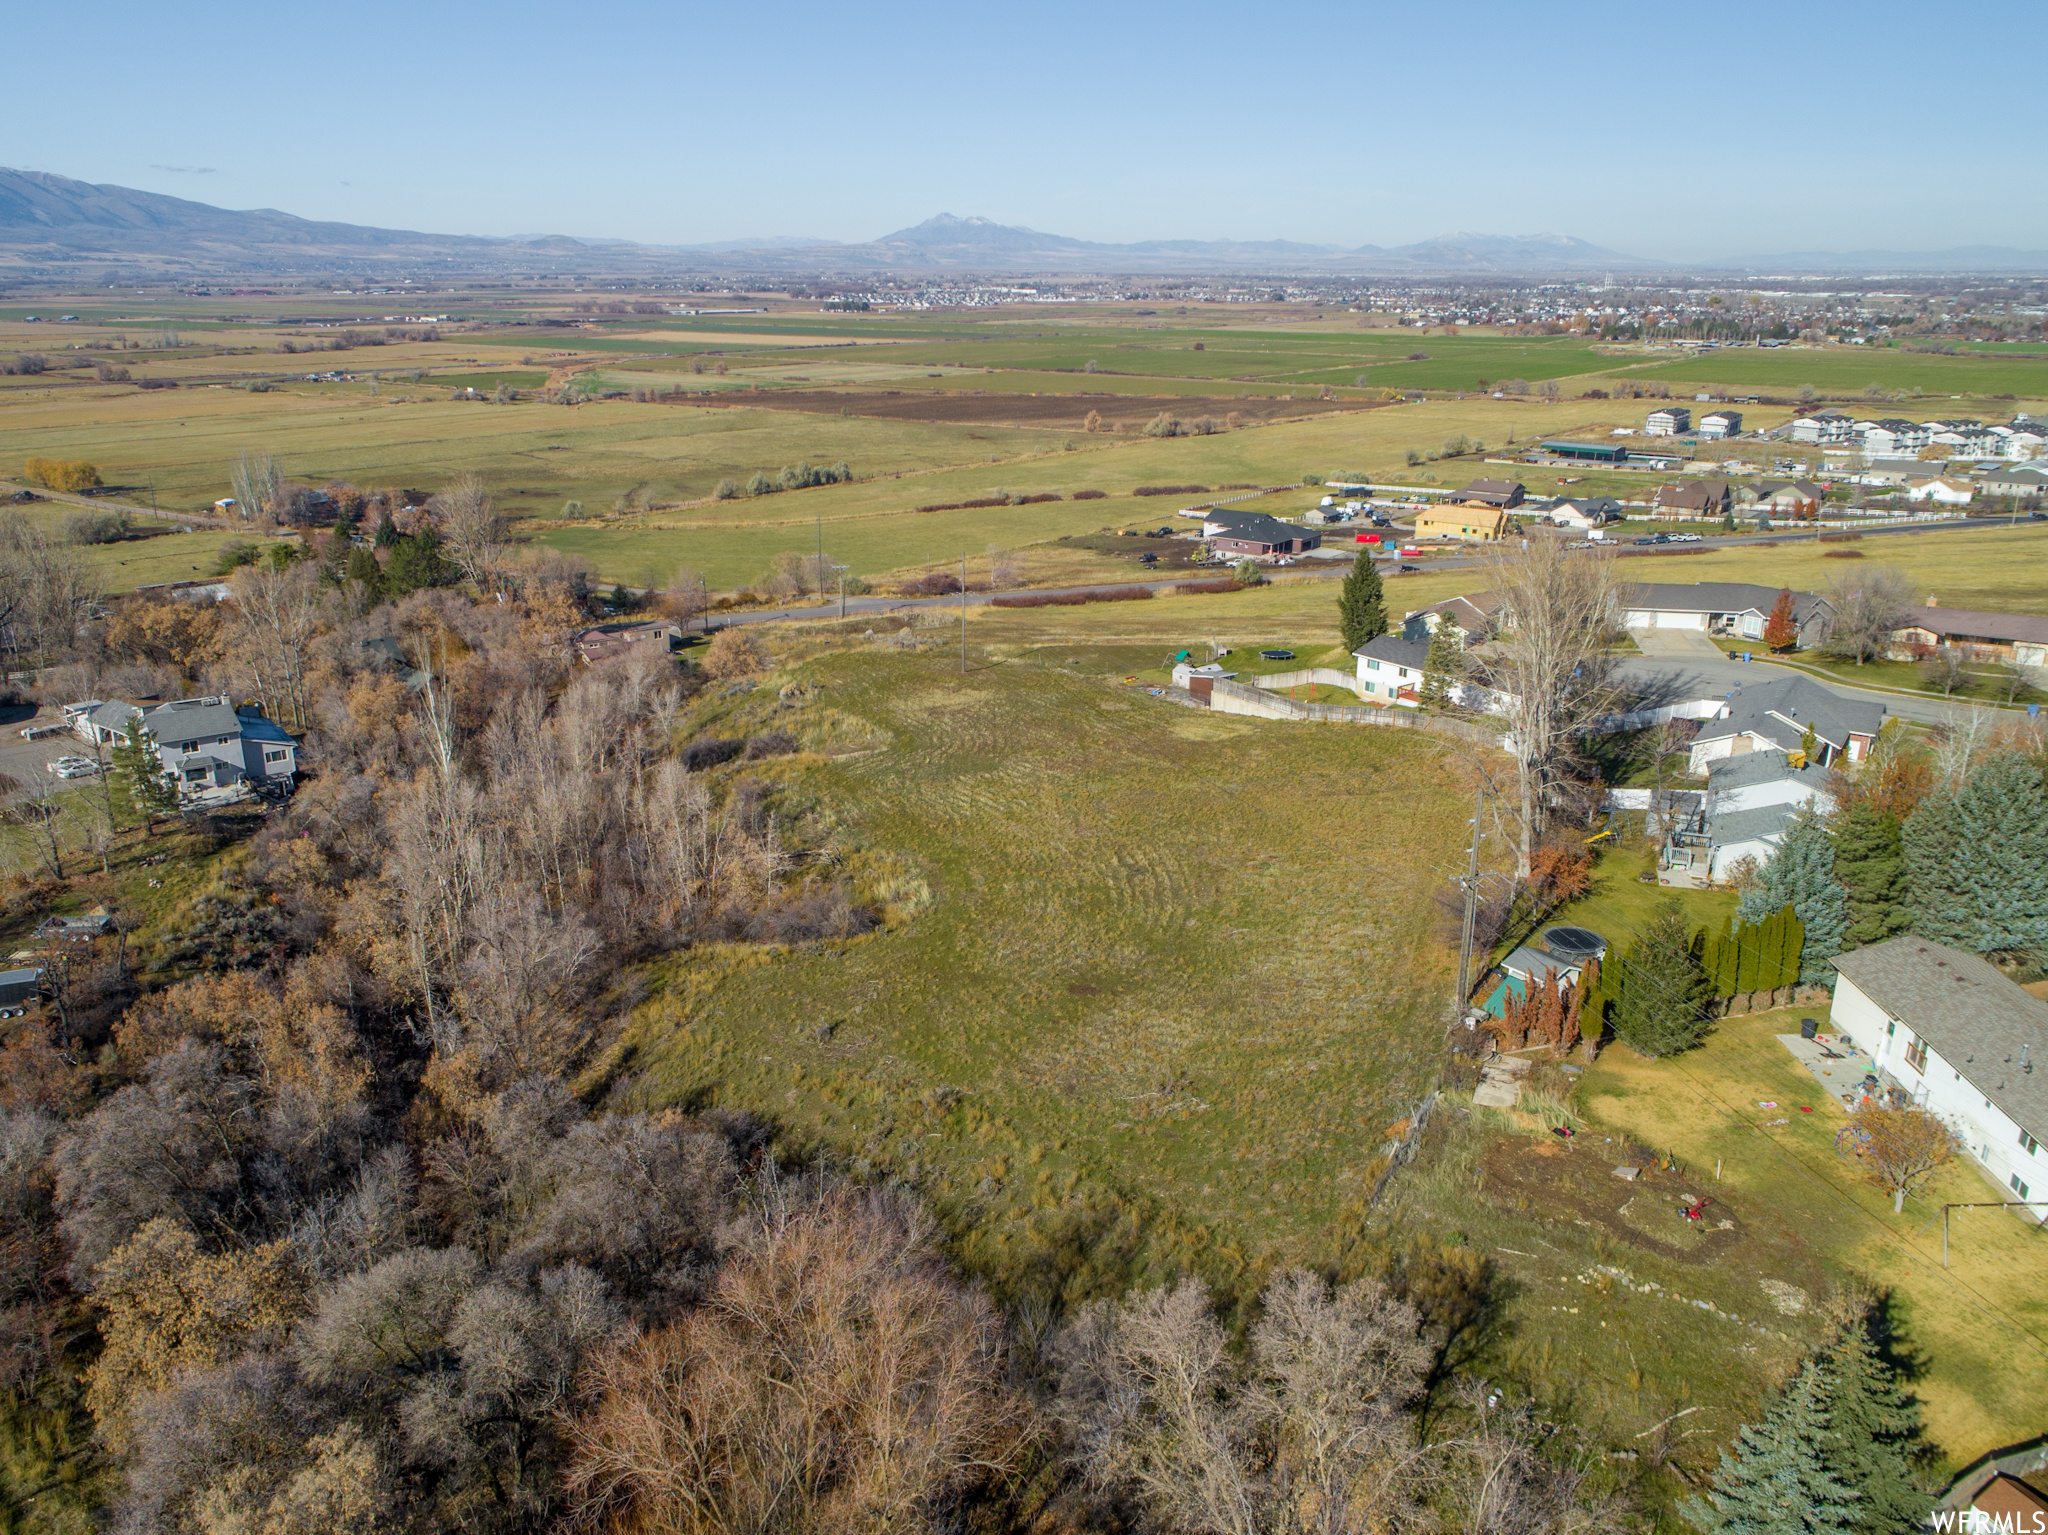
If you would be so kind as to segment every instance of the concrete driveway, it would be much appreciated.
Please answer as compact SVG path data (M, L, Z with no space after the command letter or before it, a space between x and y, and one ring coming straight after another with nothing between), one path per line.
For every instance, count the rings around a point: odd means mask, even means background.
M1689 658L1724 659L1724 653L1701 631L1669 628L1631 628L1628 633L1644 656L1670 659Z

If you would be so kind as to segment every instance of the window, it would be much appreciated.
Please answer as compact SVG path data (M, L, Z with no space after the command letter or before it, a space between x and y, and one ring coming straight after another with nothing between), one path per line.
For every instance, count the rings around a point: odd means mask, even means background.
M2038 1144L2034 1136L2022 1129L2019 1133L2019 1142L2030 1155L2038 1153Z
M2022 1201L2029 1198L2029 1186L2019 1178L2017 1174L2010 1175L2009 1182L2011 1187Z
M1926 1064L1927 1054L1924 1041L1914 1037L1907 1046L1905 1052L1905 1062L1916 1071L1924 1072Z
M1373 659L1368 659L1367 664L1368 670L1376 671L1380 669L1380 661Z
M279 748L265 749L263 761L267 764L281 762L287 760L289 753L287 749Z

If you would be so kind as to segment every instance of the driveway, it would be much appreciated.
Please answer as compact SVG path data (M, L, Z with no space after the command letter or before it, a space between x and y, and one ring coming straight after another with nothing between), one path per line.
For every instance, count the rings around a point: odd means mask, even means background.
M1724 653L1701 631L1671 628L1631 628L1628 633L1644 656L1658 658L1689 658L1724 659Z

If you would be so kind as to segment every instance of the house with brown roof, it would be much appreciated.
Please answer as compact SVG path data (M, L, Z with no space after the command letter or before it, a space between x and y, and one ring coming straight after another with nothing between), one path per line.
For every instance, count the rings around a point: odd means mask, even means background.
M1505 599L1498 593L1487 591L1465 596L1454 597L1405 614L1401 633L1408 641L1425 642L1446 628L1462 649L1472 647L1494 636L1499 626L1498 617Z
M1678 482L1659 487L1652 499L1653 515L1661 517L1721 517L1732 506L1732 493L1728 482L1719 478Z
M1820 511L1824 494L1823 487L1803 478L1791 482L1777 481L1759 481L1751 495L1749 510L1765 513L1774 518L1816 516Z
M574 642L579 659L587 664L594 664L630 653L642 653L665 657L672 653L681 637L681 630L672 622L661 620L652 622L607 624L586 629L576 635Z
M1975 659L2001 661L2038 669L2048 669L2048 617L1941 608L1931 599L1926 607L1911 610L1907 622L1890 633L1888 655L1893 659L1913 659L1941 646L1964 649Z

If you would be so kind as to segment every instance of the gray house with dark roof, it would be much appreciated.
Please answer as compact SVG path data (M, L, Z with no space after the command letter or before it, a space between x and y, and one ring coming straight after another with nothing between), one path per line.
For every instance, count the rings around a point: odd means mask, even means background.
M1799 752L1810 730L1815 743L1808 760L1823 768L1841 758L1859 762L1873 745L1887 715L1883 704L1846 698L1798 674L1736 688L1716 717L1702 721L1690 748L1689 771L1697 776L1709 772L1709 765L1723 758L1776 748L1788 753Z
M2005 1200L2048 1200L2048 1160L2039 1147L2048 1134L2048 1003L2034 997L1983 958L1929 940L1905 936L1839 955L1834 962L1840 977L1831 1014L1832 1028L1874 1059L1879 1075L1902 1089L1922 1108L1944 1121ZM2048 1208L2017 1212L2037 1221L2048 1220Z
M1754 583L1705 581L1688 584L1643 583L1625 587L1620 597L1622 625L1627 628L1688 629L1709 634L1760 640L1782 588ZM1825 638L1834 611L1826 599L1811 592L1791 592L1799 645L1811 647Z
M224 695L175 701L150 707L119 701L105 702L79 719L79 734L105 745L128 737L138 722L154 739L165 771L187 795L246 782L289 781L295 776L297 741L252 705L237 710Z

